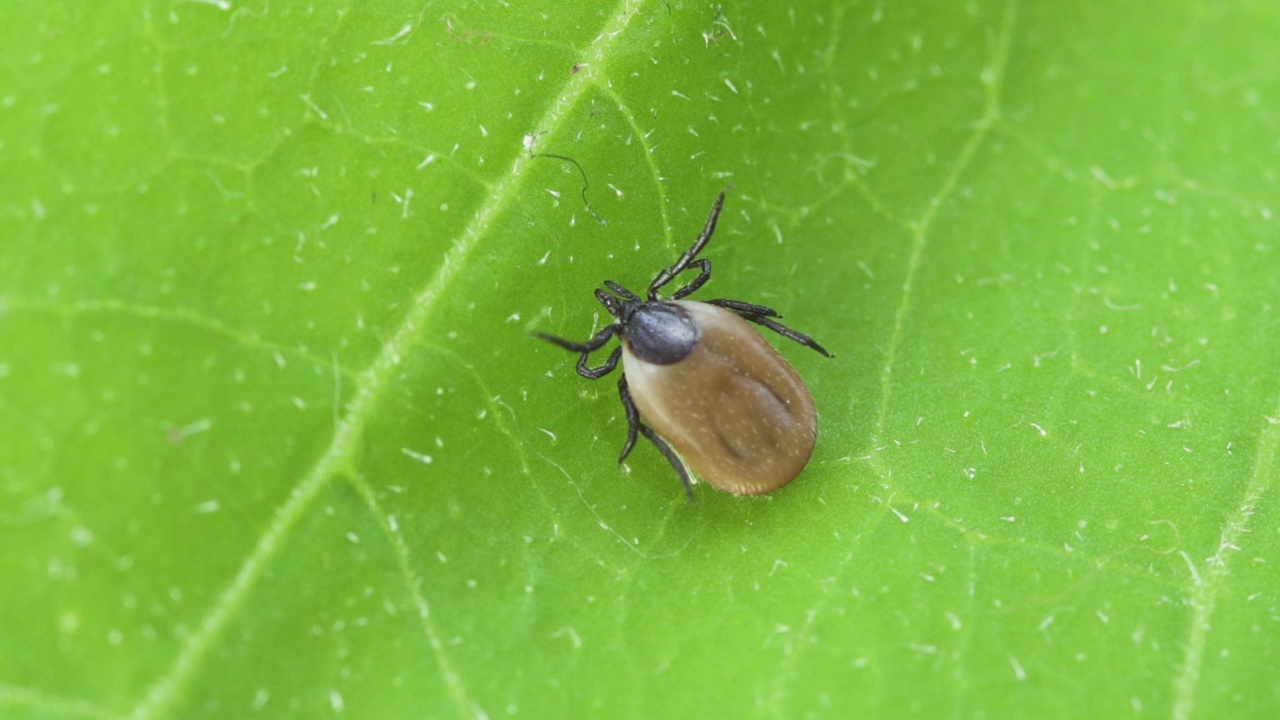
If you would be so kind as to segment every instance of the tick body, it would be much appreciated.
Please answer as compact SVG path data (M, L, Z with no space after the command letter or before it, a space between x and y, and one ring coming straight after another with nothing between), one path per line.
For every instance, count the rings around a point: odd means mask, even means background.
M725 196L720 193L703 230L691 248L655 277L644 298L609 280L594 294L616 321L582 344L541 333L540 337L579 354L577 373L591 380L602 378L624 364L617 388L628 420L628 435L618 462L626 459L640 434L652 442L677 472L691 501L692 485L685 462L711 486L739 495L768 493L781 487L799 475L811 456L817 438L817 416L810 393L793 368L749 323L763 326L829 357L830 353L811 338L779 324L780 315L771 308L729 299L701 301L683 300L710 279L710 261L697 257L713 235ZM682 272L697 268L698 276L664 299L658 292ZM589 357L616 336L622 341L600 366L589 367Z

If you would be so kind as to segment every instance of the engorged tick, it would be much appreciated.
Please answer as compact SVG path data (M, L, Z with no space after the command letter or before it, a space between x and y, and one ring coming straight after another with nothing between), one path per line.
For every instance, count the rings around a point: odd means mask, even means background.
M711 262L698 256L712 236L726 195L721 191L701 233L690 248L652 280L644 298L609 280L594 295L616 321L581 343L542 333L536 335L580 355L576 371L592 381L613 372L621 358L624 372L617 385L628 422L628 435L618 462L625 461L640 434L652 442L675 469L690 500L694 497L686 461L699 478L722 490L741 495L768 493L787 484L801 472L812 455L817 435L817 418L812 396L795 371L748 321L765 327L829 357L833 356L814 340L779 323L780 314L768 307L730 299L683 300L710 280ZM698 268L698 276L664 299L658 291L689 268ZM589 356L616 335L622 340L601 366L588 367Z

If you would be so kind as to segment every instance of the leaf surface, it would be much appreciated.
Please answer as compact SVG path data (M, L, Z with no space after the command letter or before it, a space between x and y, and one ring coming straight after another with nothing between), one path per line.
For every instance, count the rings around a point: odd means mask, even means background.
M1275 367L1280 57L1272 50L1280 13L1272 4L1167 2L1160 9L1009 2L927 5L635 2L313 5L248 2L8 3L0 13L0 432L0 713L9 718L394 717L1275 717L1279 712L1280 514L1275 492L1280 386ZM613 381L578 378L572 354L530 337L532 330L585 340L609 320L590 293L605 278L639 291L694 240L718 191L733 185L708 251L716 276L698 294L769 304L836 353L834 361L772 336L812 387L822 422L816 457L798 481L771 496L738 499L701 486L690 505L658 452L642 443L621 471L614 464L627 428Z

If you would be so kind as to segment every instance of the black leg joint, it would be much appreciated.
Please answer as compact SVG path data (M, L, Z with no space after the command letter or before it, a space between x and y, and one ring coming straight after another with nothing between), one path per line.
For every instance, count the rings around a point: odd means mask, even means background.
M700 271L699 275L693 281L677 290L671 297L672 300L676 300L686 297L697 290L710 279L711 273L711 265L709 259L699 259L690 263L689 267L698 267Z

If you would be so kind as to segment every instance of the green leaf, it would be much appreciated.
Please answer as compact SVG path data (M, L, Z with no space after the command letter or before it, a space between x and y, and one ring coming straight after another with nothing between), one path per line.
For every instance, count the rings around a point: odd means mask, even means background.
M946 3L584 2L310 4L246 2L6 3L0 10L0 446L0 711L5 718L398 717L1274 717L1280 714L1280 533L1277 345L1280 56L1273 51L1280 12L1273 3L1121 5L997 2ZM702 485L690 505L661 455L644 443L617 469L626 423L612 382L578 378L572 355L529 336L532 330L585 339L607 320L590 293L606 277L638 290L693 241L718 190L732 185L709 257L717 274L699 294L770 304L837 354L832 361L773 336L812 387L822 420L816 457L798 481L771 496L738 499Z

